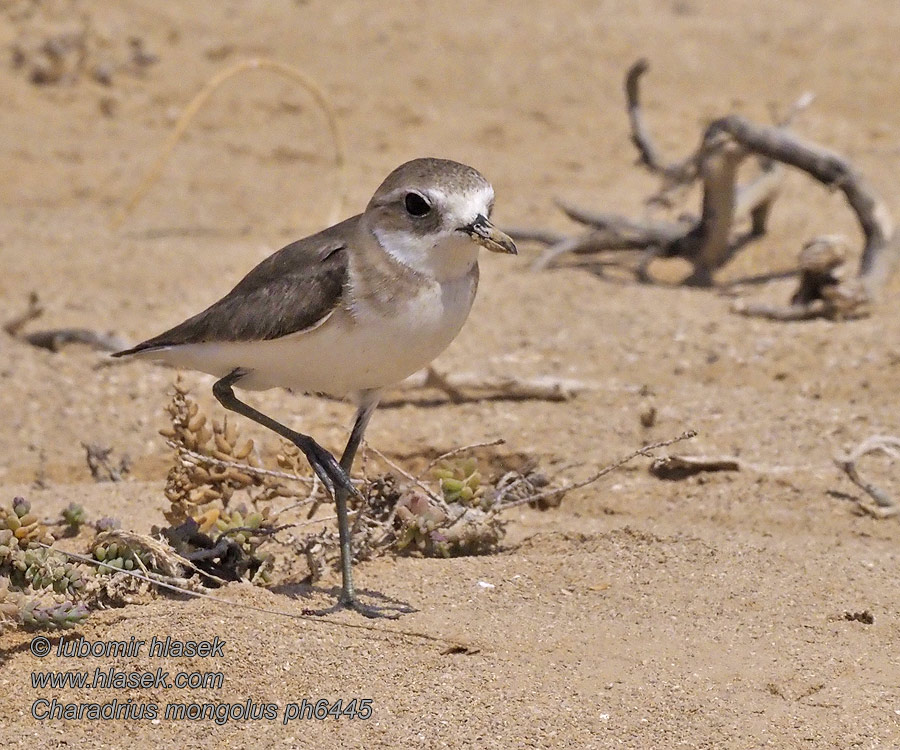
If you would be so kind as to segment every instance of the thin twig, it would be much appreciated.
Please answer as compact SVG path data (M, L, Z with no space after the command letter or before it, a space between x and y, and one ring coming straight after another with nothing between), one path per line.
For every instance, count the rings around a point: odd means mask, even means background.
M318 494L322 486L317 474L313 474L313 479L311 488L306 498L304 498L293 503L278 511L278 514L315 502L318 498Z
M339 519L337 515L329 515L331 516L318 517L298 522L290 525L292 527L296 528L318 524ZM348 510L348 518L357 516L363 511L359 510Z
M600 470L586 479L557 488L553 488L530 496L491 508L489 514L498 513L519 506L532 503L538 500L575 490L591 484L639 456L653 457L650 451L694 438L698 433L694 430L688 430L677 437L647 445L640 448Z
M476 443L455 448L440 455L433 459L426 467L420 475L421 476L426 474L436 465L442 461L465 452L467 452L487 447L493 447L506 444L504 438L498 438L491 441Z
M428 497L440 507L443 512L450 514L450 509L444 499L433 492L433 490L420 480L386 457L384 454L370 445L369 449L385 462L389 466L399 473L405 478L413 483L425 492Z
M29 293L28 306L25 311L15 316L4 323L3 328L6 333L17 338L21 330L27 323L40 317L44 312L44 308L39 299L37 292L33 291Z
M845 472L849 479L872 498L880 508L896 508L896 503L887 492L873 483L866 480L860 475L857 466L858 461L864 456L870 453L881 452L894 459L900 457L900 438L892 436L876 435L868 438L847 455L836 457L835 462L838 467Z
M294 481L305 484L314 484L314 478L253 466L245 463L223 460L190 450L171 440L167 440L166 444L177 451L182 458L189 458L194 460L184 462L194 465L201 463L220 468L234 468L249 474L254 474L260 476L266 476ZM301 505L307 501L299 501Z

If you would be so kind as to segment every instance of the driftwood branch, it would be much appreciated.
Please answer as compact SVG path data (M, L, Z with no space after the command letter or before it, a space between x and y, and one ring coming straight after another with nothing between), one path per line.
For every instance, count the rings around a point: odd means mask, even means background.
M649 69L646 60L640 60L627 72L625 88L632 140L638 151L640 164L664 178L663 194L701 179L704 187L702 212L699 218L682 221L635 220L617 214L592 212L564 202L559 206L568 217L592 229L575 237L561 237L554 233L543 233L539 230L520 230L513 235L516 239L540 241L548 246L533 266L537 271L552 266L563 256L593 254L605 251L639 250L643 253L635 270L639 277L644 277L650 261L656 257L681 257L691 261L695 269L687 283L699 285L710 285L714 271L726 262L749 241L763 235L771 206L781 186L785 170L769 159L760 159L760 175L744 186L736 186L737 170L748 153L725 137L705 137L697 151L680 162L664 162L646 126L640 101L639 79ZM750 220L750 231L733 236L732 225ZM654 202L664 202L660 196L655 196Z
M104 332L81 328L62 328L58 329L49 329L19 336L19 338L33 346L55 352L59 351L63 346L75 343L85 345L98 351L109 352L121 351L131 346L129 341L112 332Z
M30 292L27 309L10 319L3 326L3 330L11 336L34 346L56 352L65 345L73 343L84 344L96 350L110 352L119 351L131 345L128 341L112 332L103 332L82 328L66 328L48 329L25 334L24 329L28 323L42 316L45 311L36 292Z
M669 480L678 480L701 473L724 471L740 471L741 463L737 458L729 456L720 457L667 455L654 459L649 468L649 472L657 478Z
M841 190L857 218L864 237L864 244L856 278L831 288L831 296L820 296L825 313L833 317L847 317L875 300L896 269L900 255L900 244L891 215L884 202L858 171L844 157L778 128L758 126L739 116L732 115L713 122L707 133L724 133L748 150L799 169L829 188Z
M732 310L744 315L782 321L797 321L823 317L844 319L863 315L868 311L869 294L859 280L842 281L847 245L846 241L840 236L828 235L815 238L807 243L801 252L799 262L799 285L788 305L774 305L739 300L733 303Z
M689 183L697 177L698 169L697 155L693 155L680 162L664 164L654 144L644 121L640 98L639 80L649 69L649 63L645 58L641 58L630 67L626 75L625 88L627 109L631 131L631 140L638 151L640 163L655 173L659 174L673 183Z
M821 270L822 256L838 257L834 247L822 248L824 238L817 238L804 247L800 261L800 284L788 307L741 304L735 307L741 313L793 321L813 317L849 318L868 313L868 304L874 301L898 265L900 246L889 211L877 193L846 159L818 145L802 140L787 129L792 120L812 102L811 94L801 96L775 126L758 125L736 114L714 120L706 129L696 151L681 161L666 161L654 143L642 112L639 82L650 66L643 58L630 67L625 80L625 94L632 141L637 150L639 163L663 179L662 193L700 181L703 193L701 214L697 219L673 221L633 219L613 213L591 211L560 201L560 208L569 218L589 228L575 237L537 229L520 229L513 232L516 239L536 241L547 246L534 265L536 271L554 266L564 257L592 255L579 264L597 268L596 254L611 251L642 251L635 273L642 279L652 258L680 257L689 261L694 267L685 284L711 286L715 273L746 245L765 234L768 217L781 189L787 166L801 170L830 189L840 189L859 221L865 240L856 278L843 279L839 262ZM741 186L737 182L738 170L749 157L757 161L758 175Z
M858 469L858 462L865 456L872 453L883 453L893 459L900 458L900 437L876 435L865 440L848 454L835 458L835 463L847 476L853 483L869 495L875 501L875 507L863 502L858 503L860 508L871 515L882 518L889 517L897 514L900 510L893 498L884 490L873 483L863 478Z
M4 331L9 335L13 337L19 337L22 330L29 322L38 318L44 313L44 307L40 302L38 294L32 290L29 295L27 308L23 312L16 315L7 321L3 326Z
M565 401L574 398L578 393L598 387L585 381L545 376L530 378L509 377L491 378L475 373L441 373L433 367L429 367L416 373L405 380L398 387L401 392L410 389L434 389L443 392L451 403L488 400L532 400ZM389 405L400 403L395 398L385 402Z
M671 480L681 480L701 473L743 471L764 474L776 474L796 471L798 467L790 466L755 464L736 456L726 455L707 456L703 455L670 455L659 456L650 465L649 472L654 476L660 479Z

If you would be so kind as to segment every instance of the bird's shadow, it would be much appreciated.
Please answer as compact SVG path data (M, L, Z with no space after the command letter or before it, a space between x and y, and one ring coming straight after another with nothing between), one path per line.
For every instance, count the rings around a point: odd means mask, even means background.
M295 600L310 600L321 595L331 597L336 603L326 608L304 608L304 615L325 616L349 608L340 602L341 587L337 586L326 587L300 582L290 582L273 586L269 590ZM360 613L371 618L398 619L403 615L419 612L410 603L390 597L380 592L369 589L356 589L357 596L360 600ZM375 600L374 604L364 600Z

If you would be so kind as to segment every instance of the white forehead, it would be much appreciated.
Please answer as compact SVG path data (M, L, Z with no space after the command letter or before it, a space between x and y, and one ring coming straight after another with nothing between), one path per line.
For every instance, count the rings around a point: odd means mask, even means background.
M494 191L490 183L451 192L438 188L432 188L427 191L430 196L441 209L446 219L462 225L473 222L480 215L487 216L491 205L494 199Z

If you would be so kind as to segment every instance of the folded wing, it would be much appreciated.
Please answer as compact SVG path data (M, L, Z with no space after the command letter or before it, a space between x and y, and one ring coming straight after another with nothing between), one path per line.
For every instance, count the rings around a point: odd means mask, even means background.
M174 327L128 350L116 353L112 356L123 356L154 349L187 344L270 340L315 327L339 305L344 292L348 269L348 254L340 224L323 232L288 245L260 263L225 296L205 310Z

